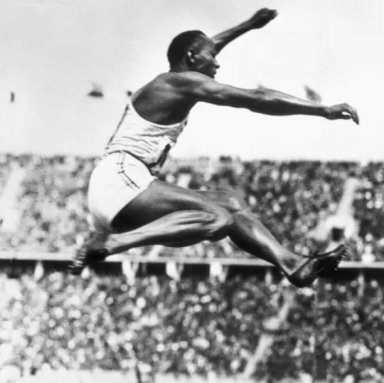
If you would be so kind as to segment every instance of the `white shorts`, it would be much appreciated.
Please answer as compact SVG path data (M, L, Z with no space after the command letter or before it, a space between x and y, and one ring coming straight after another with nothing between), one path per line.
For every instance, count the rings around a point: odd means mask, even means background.
M96 230L108 231L112 232L111 223L117 214L131 201L139 194L146 189L155 178L144 164L128 153L124 152L115 152L108 155L101 160L93 171L90 180L88 192L88 206L91 216L91 223Z

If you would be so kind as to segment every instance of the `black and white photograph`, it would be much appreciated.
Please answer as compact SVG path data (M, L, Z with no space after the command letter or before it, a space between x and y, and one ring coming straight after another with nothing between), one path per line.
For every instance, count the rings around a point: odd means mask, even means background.
M384 2L378 0L77 0L0 0L0 383L308 383L383 383L384 379L384 116L382 110L384 82Z

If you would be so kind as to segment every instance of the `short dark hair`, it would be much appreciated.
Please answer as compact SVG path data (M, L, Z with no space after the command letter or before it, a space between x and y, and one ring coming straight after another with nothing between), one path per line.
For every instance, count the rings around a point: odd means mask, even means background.
M168 60L171 66L173 66L180 63L187 52L193 44L199 40L202 36L206 36L202 31L198 30L192 30L186 31L181 33L174 37L170 44L168 48L167 54Z

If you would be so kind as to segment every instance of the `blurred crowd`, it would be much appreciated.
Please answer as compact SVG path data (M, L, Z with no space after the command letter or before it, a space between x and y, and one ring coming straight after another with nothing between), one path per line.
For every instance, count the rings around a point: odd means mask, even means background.
M354 179L358 181L358 186L354 192L349 220L352 225L343 223L343 241L348 242L352 250L352 259L365 261L384 260L384 167L382 163L373 163L297 161L286 162L254 161L245 162L232 157L222 157L218 159L201 158L192 160L168 160L160 178L193 189L219 189L232 190L245 199L251 208L279 240L291 250L307 255L315 248L326 247L332 240L333 231L339 228L324 225L337 211L347 180ZM16 208L20 220L11 232L0 232L0 248L4 250L72 251L81 241L88 228L86 198L88 181L92 170L97 163L97 158L65 156L42 157L34 155L0 155L0 196L9 175L17 167L25 170L25 175L16 192L17 203ZM185 256L215 257L219 255L228 257L247 256L227 241L191 246L182 250L162 249L142 249L143 254L152 251L158 255L175 253Z
M225 376L238 376L246 371L260 344L272 340L251 374L265 383L314 375L328 382L384 382L384 361L383 286L375 280L357 279L332 283L321 281L315 289L292 290L288 285L258 276L233 276L227 279L194 277L174 280L164 276L144 276L133 280L123 273L111 275L90 274L77 279L63 272L33 273L4 266L0 275L0 289L3 293L0 303L0 372L11 367L24 377L46 370L99 370L137 371L148 377L169 373L193 376L215 374ZM382 163L354 163L242 161L228 156L217 159L169 160L160 178L185 187L208 190L226 189L236 192L284 245L303 255L339 241L347 242L352 250L351 260L370 262L384 260L384 167ZM49 251L73 251L88 230L86 198L88 179L98 159L67 156L42 157L33 155L0 155L0 198L1 212L0 250ZM237 257L248 256L226 240L177 249L156 246L139 249L140 254L212 257ZM276 322L290 293L293 298L288 306L286 319Z
M256 350L263 333L273 337L273 341L257 364L253 377L265 382L277 382L284 379L313 375L328 382L382 382L384 378L384 361L383 286L374 280L362 281L358 279L336 283L320 282L316 296L313 288L296 290L282 283L267 282L259 276L231 278L222 283L216 279L189 278L177 281L161 276L148 276L137 278L134 284L128 284L123 275L90 275L85 278L75 278L63 272L51 272L38 280L25 270L20 274L3 270L0 276L2 294L0 316L0 370L10 366L18 370L21 376L33 375L43 370L91 370L98 369L127 371L138 370L144 377L168 373L192 376L208 376L212 372L220 376L238 376L243 373ZM279 312L287 299L287 292L293 297L285 320L278 326L272 326L271 321Z

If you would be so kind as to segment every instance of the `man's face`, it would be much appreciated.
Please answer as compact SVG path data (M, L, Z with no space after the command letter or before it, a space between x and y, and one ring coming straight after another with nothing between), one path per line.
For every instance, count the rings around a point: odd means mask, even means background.
M215 46L212 40L205 36L202 36L201 40L193 48L193 61L191 64L191 69L195 71L199 72L208 76L214 78L218 68L220 67L216 59L216 53Z

